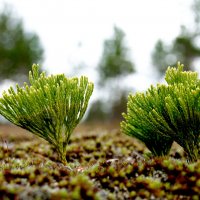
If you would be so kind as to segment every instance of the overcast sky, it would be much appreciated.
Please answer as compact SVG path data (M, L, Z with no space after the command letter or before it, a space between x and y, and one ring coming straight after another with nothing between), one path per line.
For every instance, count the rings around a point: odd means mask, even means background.
M122 29L126 35L127 46L130 48L130 56L137 68L138 74L133 83L139 88L145 87L152 81L151 62L151 52L157 40L161 39L169 43L180 31L180 25L190 26L192 20L191 7L192 0L0 0L0 9L6 3L10 4L13 8L17 15L23 19L26 30L35 32L39 35L45 51L44 69L48 70L51 73L69 73L71 69L81 63L83 63L90 69L94 69L98 62L102 53L103 41L107 38L111 37L113 32L113 26L116 25ZM91 80L95 78L92 70L85 70L83 73L87 74Z

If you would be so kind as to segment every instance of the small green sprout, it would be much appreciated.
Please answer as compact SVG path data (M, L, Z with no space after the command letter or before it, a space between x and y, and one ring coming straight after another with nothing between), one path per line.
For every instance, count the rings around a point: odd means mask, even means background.
M200 81L196 72L183 72L183 66L179 62L176 68L168 68L165 79L168 84L169 85L159 84L156 87L152 86L144 93L137 93L134 95L130 94L128 99L127 110L127 114L123 114L125 120L121 124L122 131L127 134L135 137L143 141L152 153L156 156L167 155L170 149L172 142L175 141L184 149L187 154L190 161L195 161L199 159L200 155Z
M27 130L49 142L53 146L54 146L58 154L60 160L63 164L67 164L66 157L66 149L71 135L74 129L82 118L85 112L91 95L93 91L93 83L89 82L87 78L82 76L80 79L76 78L66 78L64 74L46 76L44 72L39 75L38 65L33 65L32 72L30 70L29 76L30 86L25 82L23 87L16 86L16 92L11 86L8 92L3 92L2 98L0 98L0 114L14 124Z

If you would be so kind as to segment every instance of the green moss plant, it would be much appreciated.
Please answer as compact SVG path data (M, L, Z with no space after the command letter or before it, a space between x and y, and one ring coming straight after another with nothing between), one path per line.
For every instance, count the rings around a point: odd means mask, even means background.
M125 120L121 124L122 131L127 134L137 138L144 142L151 152L156 156L167 155L170 149L172 142L175 141L184 149L187 154L190 161L195 161L199 159L200 149L200 82L198 78L198 74L195 72L187 72L183 71L183 66L178 62L177 68L169 67L166 73L165 79L168 85L163 84L159 84L156 86L152 86L144 93L137 93L134 95L130 94L128 99L127 110L127 114L123 114Z
M68 78L63 74L47 76L43 73L39 74L39 65L33 65L32 72L30 70L29 76L30 86L25 82L23 87L16 86L16 91L12 86L7 92L3 92L2 98L0 98L0 114L14 124L27 130L49 142L57 151L60 160L63 164L67 164L66 157L66 149L71 135L74 129L82 118L85 112L91 95L93 91L93 83L89 82L87 78L82 76L80 79L76 78Z

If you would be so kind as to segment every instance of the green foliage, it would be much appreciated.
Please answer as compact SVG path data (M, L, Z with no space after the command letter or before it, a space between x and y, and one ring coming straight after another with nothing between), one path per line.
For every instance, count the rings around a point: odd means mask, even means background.
M195 72L183 72L183 65L178 64L178 68L168 68L165 79L169 85L162 85L158 84L156 87L152 86L148 89L146 93L138 93L134 95L129 95L127 110L127 114L123 114L125 121L121 122L122 131L127 134L136 137L145 143L155 156L166 155L170 149L172 142L175 141L183 147L188 156L188 159L192 161L199 159L200 151L200 82L198 78L198 74Z
M173 68L167 70L166 75L166 80L170 87L171 86L172 93L165 98L165 105L170 118L171 125L174 131L169 133L168 134L179 144L183 147L185 151L188 155L189 160L193 161L198 159L200 154L200 82L198 78L198 74L195 72L182 72L183 66L179 65L177 70Z
M123 114L125 120L121 124L122 131L127 134L135 137L141 140L153 154L153 155L158 156L167 155L171 147L173 141L168 135L167 137L162 133L166 133L171 130L166 121L165 118L167 118L166 114L167 114L164 103L164 100L168 92L168 88L163 85L157 85L156 87L151 86L146 93L137 93L134 95L129 95L128 99L127 110L127 114Z
M30 86L25 82L23 87L16 86L16 92L11 86L8 92L3 92L3 96L0 100L0 113L7 119L16 125L28 130L48 141L50 144L54 146L59 156L59 160L64 163L66 163L66 148L73 130L82 118L87 108L88 102L93 90L93 84L89 82L86 77L67 79L64 74L47 76L43 73L39 74L38 67L37 65L33 65L32 70L29 74Z
M98 67L98 69L100 76L100 85L103 84L111 78L117 78L123 75L126 75L130 73L134 72L134 66L132 62L127 58L128 49L125 45L125 43L124 39L125 35L123 31L117 27L114 27L114 34L113 38L104 41L104 48L102 57Z
M34 33L29 32L25 32L22 20L14 16L10 8L5 7L5 10L0 13L0 80L8 79L20 80L20 75L26 76L31 68L32 63L41 63L43 56L43 50L40 43L38 36Z

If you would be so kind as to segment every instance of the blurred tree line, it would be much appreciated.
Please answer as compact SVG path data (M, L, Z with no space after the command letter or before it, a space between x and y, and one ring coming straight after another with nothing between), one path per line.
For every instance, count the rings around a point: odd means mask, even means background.
M199 58L200 58L200 0L194 0L193 5L192 3L193 19L194 17L193 22L194 25L193 30L189 30L188 28L183 25L181 27L180 33L169 45L165 44L162 40L158 40L155 45L155 47L152 54L152 63L153 65L157 70L160 74L160 76L162 76L166 70L169 65L171 66L175 65L176 62L179 61L185 65L185 70L194 70L194 61Z
M97 67L96 67L99 77L98 83L96 87L103 95L92 104L87 119L89 121L98 120L110 122L114 120L121 120L121 113L126 110L127 96L130 91L121 84L128 74L132 74L136 72L134 63L129 59L129 50L126 43L125 34L119 27L115 26L113 30L113 36L105 40L103 46L103 50L101 58ZM6 79L21 80L19 77L26 77L33 63L41 63L43 59L43 50L38 36L34 33L29 33L24 30L22 20L14 16L10 9L5 9L0 14L0 82ZM169 65L175 65L177 61L185 64L185 70L194 70L193 62L200 57L200 0L194 0L193 3L192 8L194 19L194 26L193 30L190 30L184 26L181 27L180 34L169 44L165 44L163 40L158 40L155 45L152 55L152 62L153 66L159 73L161 78Z
M91 107L87 120L90 121L96 120L95 121L101 120L106 121L112 121L121 119L121 114L126 108L126 99L128 91L123 87L121 83L124 78L131 73L135 73L135 68L128 55L129 50L125 42L125 34L120 28L115 26L114 31L112 38L108 39L104 41L103 52L101 59L97 67L97 71L99 75L98 85L97 86L99 91L103 90L103 97L94 102Z
M43 58L43 49L38 36L34 33L25 31L22 20L14 15L10 7L6 5L3 10L0 14L0 80L1 84L5 79L10 79L16 81L16 80L22 82L26 81L28 72L31 68L33 63L41 63Z

